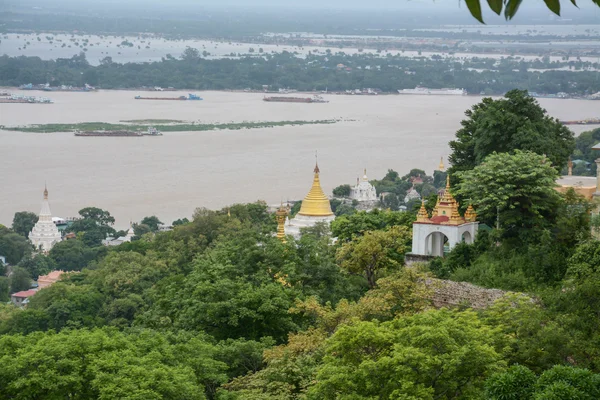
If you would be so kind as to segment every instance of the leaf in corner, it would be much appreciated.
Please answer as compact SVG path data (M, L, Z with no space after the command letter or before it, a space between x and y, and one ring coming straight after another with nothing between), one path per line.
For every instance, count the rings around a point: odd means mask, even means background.
M577 4L576 5L576 0L570 0L572 4L578 8L579 8Z
M522 0L508 0L508 1L505 8L505 18L508 20L512 19L516 13L519 7L522 2Z
M545 3L550 10L557 15L561 16L560 15L560 1L558 0L544 0Z
M473 17L483 24L484 24L480 2L480 0L465 0L466 3L469 10Z
M498 15L500 15L502 10L503 4L503 0L487 0L489 7ZM576 0L571 0L574 1Z

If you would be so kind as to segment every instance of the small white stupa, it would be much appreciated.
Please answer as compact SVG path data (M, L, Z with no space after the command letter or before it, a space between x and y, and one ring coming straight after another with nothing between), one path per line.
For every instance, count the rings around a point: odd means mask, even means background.
M375 187L369 183L365 168L364 173L362 180L357 177L357 185L350 189L350 198L357 201L362 202L373 202L377 201L377 195Z
M48 199L48 189L45 187L41 209L38 222L35 225L29 235L29 239L37 250L38 249L44 252L48 252L55 244L61 241L61 234L53 221Z

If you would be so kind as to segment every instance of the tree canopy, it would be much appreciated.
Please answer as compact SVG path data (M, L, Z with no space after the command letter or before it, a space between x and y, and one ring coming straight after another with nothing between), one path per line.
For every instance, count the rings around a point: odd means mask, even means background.
M507 92L503 98L495 100L491 98L485 98L464 113L468 118L461 122L462 128L456 132L456 139L450 142L451 154L449 158L452 165L450 172L451 176L457 171L470 170L483 162L486 157L495 152L500 153L518 150L529 151L546 156L553 167L560 171L567 163L569 157L575 148L575 140L571 131L557 120L547 115L546 111L539 106L538 102L524 91L515 89Z

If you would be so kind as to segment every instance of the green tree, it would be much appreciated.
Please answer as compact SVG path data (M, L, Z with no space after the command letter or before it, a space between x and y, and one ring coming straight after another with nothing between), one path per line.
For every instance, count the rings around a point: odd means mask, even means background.
M21 235L27 238L32 229L37 222L39 218L35 213L25 211L15 213L12 224L12 230L16 233Z
M172 226L174 227L182 225L189 223L189 222L188 218L184 218L182 219L178 219L172 222Z
M486 381L486 390L487 398L491 400L536 400L541 399L564 400L594 400L600 398L600 374L595 374L588 370L574 367L557 365L550 369L543 372L538 378L531 370L519 365L514 365L505 372L493 375Z
M356 237L350 241L345 243L338 249L336 257L341 267L352 273L359 274L364 274L368 282L370 288L374 288L376 284L378 274L387 269L398 268L403 264L403 259L407 241L410 236L408 228L399 226L393 226L386 230L370 231L366 231L363 236Z
M57 268L67 271L79 271L88 266L93 261L99 260L108 252L107 248L103 246L92 248L87 247L80 239L72 239L59 242L49 251L49 256L53 261Z
M163 223L155 216L144 217L140 222L140 224L147 225L150 229L153 232L157 232L159 228L159 226Z
M0 255L5 256L8 264L18 264L22 258L32 253L33 247L26 237L13 233L5 228L4 230L0 228Z
M527 151L516 150L514 154L504 153L493 153L486 158L483 163L471 170L461 172L457 174L461 182L456 188L456 193L464 199L468 199L476 208L480 220L493 226L497 222L506 235L525 239L532 229L551 225L555 215L555 211L561 201L560 194L554 189L557 172L551 165L546 157Z
M0 341L0 362L11 367L0 369L3 397L16 399L39 398L53 398L112 399L119 398L142 399L180 399L201 400L206 399L204 383L213 385L223 382L226 378L224 364L215 360L216 349L200 336L195 337L191 335L170 336L146 330L125 333L110 329L100 329L90 330L65 330L59 333L48 332L24 336L1 336ZM42 353L44 358L44 369L36 366Z
M484 380L493 373L501 371L504 365L501 356L495 349L497 342L491 330L485 328L473 311L460 312L439 310L426 312L382 323L374 322L359 322L340 327L326 343L326 355L319 369L314 387L309 390L309 399L339 398L370 399L380 398L413 399L448 399L481 398Z
M43 254L34 254L36 255L25 257L19 262L18 266L28 271L30 275L33 279L37 280L39 275L44 275L50 272L54 269L54 263L52 259L47 256Z
M77 233L84 232L84 238L87 233L88 238L84 240L86 244L91 247L99 245L106 237L115 233L115 231L112 227L114 224L115 220L108 211L95 207L85 207L78 212L81 218L73 223L69 228L70 233L71 232Z
M350 185L346 184L343 184L333 189L333 195L339 197L349 197L351 189Z
M334 220L331 224L332 236L337 237L340 242L350 241L353 237L362 235L367 231L382 230L392 226L398 225L410 228L415 217L409 213L389 211L376 209L371 211L362 211L349 215L342 216Z
M4 276L0 276L0 303L4 303L10 301L10 280L9 278Z
M516 150L530 151L547 157L554 168L561 170L566 164L575 147L575 140L571 131L557 120L548 116L545 110L540 107L536 100L528 95L526 91L512 90L506 93L505 97L497 100L486 98L465 112L468 119L461 121L462 128L457 131L455 140L449 142L452 152L449 158L452 165L449 171L451 175L458 171L469 170L482 163L484 159L493 153L512 152Z
M152 232L152 228L149 226L145 224L139 223L141 224L134 224L133 226L136 239L136 240L141 238L144 235Z
M27 290L31 287L31 277L28 272L24 269L19 267L13 267L12 272L10 276L10 289L11 293Z

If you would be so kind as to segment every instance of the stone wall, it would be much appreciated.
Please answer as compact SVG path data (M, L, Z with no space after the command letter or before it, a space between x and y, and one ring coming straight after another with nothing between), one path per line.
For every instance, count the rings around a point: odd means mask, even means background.
M498 289L488 289L480 287L464 282L456 282L432 278L426 280L426 286L433 290L432 300L433 304L436 308L448 307L467 306L476 309L483 309L489 307L497 300L509 293Z

